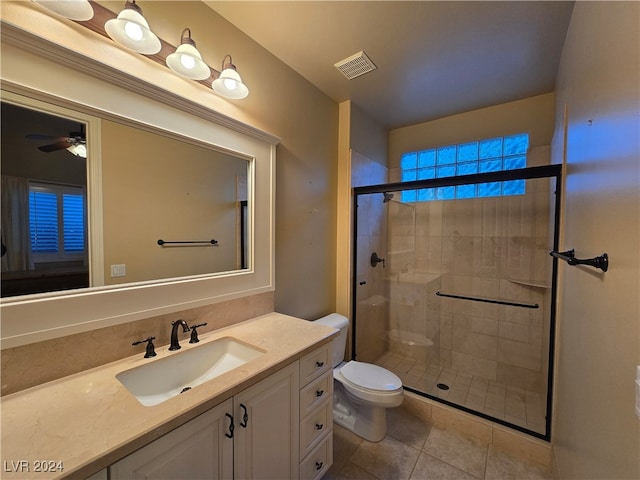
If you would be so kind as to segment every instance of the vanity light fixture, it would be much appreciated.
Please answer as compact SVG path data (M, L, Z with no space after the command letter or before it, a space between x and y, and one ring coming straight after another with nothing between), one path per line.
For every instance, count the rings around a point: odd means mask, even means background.
M211 71L208 65L204 62L200 53L197 49L195 42L191 37L191 32L189 28L185 28L182 33L180 43L175 52L167 56L166 63L169 68L176 73L184 77L195 80L205 80L211 75Z
M125 1L125 8L118 14L116 18L109 20L105 23L105 29L108 35L115 41L123 46L139 53L151 55L158 53L161 49L161 43L157 36L151 31L147 22L143 16L141 8L134 1Z
M228 54L223 58L222 65L222 71L219 77L213 81L212 86L213 90L218 94L224 97L232 99L244 99L249 93L247 86L243 84L235 66L232 62L232 57ZM228 59L228 63L224 62Z
M81 21L89 21L94 15L94 11L88 0L32 0L36 3L47 9L72 20Z
M78 22L84 27L103 36L108 37L123 46L138 53L149 55L148 58L159 64L165 65L177 74L199 82L208 87L212 87L213 91L223 97L234 100L243 99L248 96L249 91L237 71L230 54L223 56L221 73L206 64L196 47L189 28L182 30L181 43L172 54L166 54L174 48L153 33L135 0L126 0L124 8L117 16L110 10L98 2L86 0L31 0L52 11ZM85 11L83 15L76 13L81 10Z

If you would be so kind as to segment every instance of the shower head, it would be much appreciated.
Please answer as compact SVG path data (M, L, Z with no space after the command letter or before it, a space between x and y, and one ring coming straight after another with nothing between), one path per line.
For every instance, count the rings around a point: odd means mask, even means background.
M392 193L387 192L383 192L383 198L384 196L383 203L386 203L390 201L394 196L394 194Z

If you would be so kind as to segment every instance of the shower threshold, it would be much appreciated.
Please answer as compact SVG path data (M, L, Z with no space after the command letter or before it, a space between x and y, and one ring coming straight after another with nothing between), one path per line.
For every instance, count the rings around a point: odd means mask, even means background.
M396 352L386 352L374 363L391 371L401 378L404 386L412 390L430 397L444 401L501 421L542 435L545 431L544 396L537 392L524 389L520 387L491 380L475 375L471 375L455 369L434 365L424 366L424 362Z

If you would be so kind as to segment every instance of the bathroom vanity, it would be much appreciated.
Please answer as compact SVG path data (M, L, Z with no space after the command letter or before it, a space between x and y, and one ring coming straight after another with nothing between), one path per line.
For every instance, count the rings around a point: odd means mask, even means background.
M157 478L251 478L258 475L282 478L318 478L331 466L332 397L333 385L328 343L338 331L275 312L202 335L195 346L180 336L181 349L156 348L157 357L144 358L144 345L134 348L129 345L143 337L127 338L125 324L154 320L145 336L157 336L155 319L162 323L170 314L221 305L237 300L272 295L275 289L275 157L279 138L246 123L253 118L209 91L127 51L78 24L55 17L33 2L7 2L2 9L2 95L5 102L85 124L87 152L90 287L79 291L41 294L41 298L0 298L3 350L27 348L52 373L62 363L77 365L93 354L89 345L70 343L108 328L135 355L4 396L0 401L2 431L1 474L2 479L75 478L85 479L132 478L136 471ZM248 256L237 265L200 271L133 277L133 260L107 260L109 219L117 218L117 232L121 231L119 208L110 203L103 183L109 175L108 130L111 123L135 128L217 152L241 161L243 173L230 182L240 193L237 225L248 226L237 238L207 249L223 256L223 244ZM193 358L208 358L202 352L221 339L248 354L229 371L206 367L175 392L166 378L201 367ZM145 241L145 251L163 255L163 262L148 262L151 267L166 263L167 256L196 251L192 249L165 248L159 241L214 239L228 227L205 237L193 236L191 226L161 233ZM40 379L42 372L30 375L30 364L14 352L2 368ZM48 362L47 344L59 341L71 344L63 359ZM170 330L175 315L156 327ZM180 195L194 198L189 185ZM176 359L189 359L181 369ZM112 286L104 275L117 277ZM114 178L124 175L114 167ZM141 160L126 165L142 166Z
M329 343L337 330L281 314L273 313L202 335L196 345L182 338L180 351L169 351L167 346L157 348L155 358L144 358L143 351L131 357L3 397L0 404L2 415L2 478L107 478L118 479L146 475L150 478L320 478L332 464L332 397L333 387ZM174 359L186 358L196 349L204 350L220 341L228 343L229 339L260 352L244 362L200 384L171 395L150 406L144 406L143 393L121 383L116 376L139 369L166 367L167 376L173 375Z

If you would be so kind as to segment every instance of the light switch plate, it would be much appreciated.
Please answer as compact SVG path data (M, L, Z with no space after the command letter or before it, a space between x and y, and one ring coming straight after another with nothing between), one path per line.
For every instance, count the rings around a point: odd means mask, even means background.
M111 277L121 277L126 276L126 265L124 264L113 264L115 265L111 265Z

